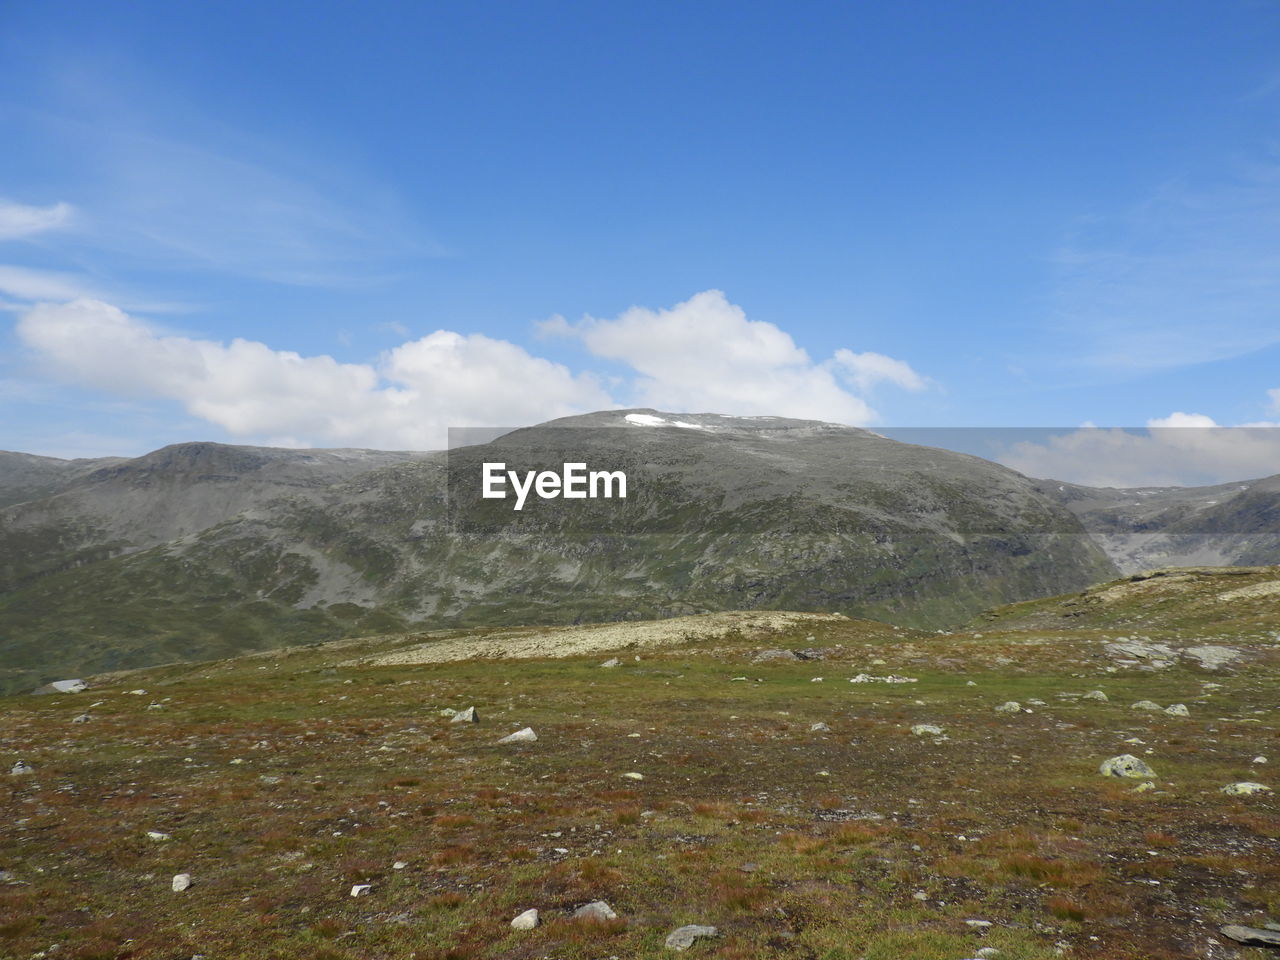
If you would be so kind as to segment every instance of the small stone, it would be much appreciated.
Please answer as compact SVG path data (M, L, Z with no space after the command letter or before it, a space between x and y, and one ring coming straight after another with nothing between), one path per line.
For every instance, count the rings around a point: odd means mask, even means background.
M357 884L352 886L350 892L350 896L354 898L369 895L372 888L372 884Z
M498 740L498 744L502 744L526 742L533 742L538 740L536 733L530 727L526 727Z
M1000 952L998 949L990 947L985 947L975 951L975 957L979 960L990 960L995 957L999 956Z
M1187 717L1191 716L1189 710L1185 704L1180 703L1171 705L1163 709L1165 713L1172 716Z
M147 831L146 836L151 840L157 842L162 842L170 840L171 836L166 833L158 831Z
M600 664L601 668L615 668L620 666L621 661L617 658L611 658Z
M760 651L753 659L753 663L777 662L782 661L796 661L800 659L796 654L789 650L771 649Z
M71 722L74 724L82 724L91 721L91 717L88 713L75 716Z
M810 732L829 732L831 728L824 722L816 722L810 726Z
M479 723L479 717L475 707L470 706L465 709L454 713L450 720L451 723Z
M447 707L438 711L439 715L444 718L451 718L459 712Z
M604 922L617 919L617 915L606 901L594 901L583 906L574 911L572 918L576 920L583 920L595 922Z
M511 929L522 931L532 930L538 926L539 922L539 911L535 908L531 908L521 913L510 922Z
M1133 792L1140 793L1148 792L1156 789L1156 784L1152 781L1145 781L1134 788Z
M393 864L393 870L403 870L408 867L408 863L404 861L395 861Z
M643 775L637 772L630 772L623 774L624 778L636 781L641 781L644 779Z
M1156 776L1155 771L1143 760L1130 754L1125 754L1110 758L1100 765L1099 772L1104 776L1137 779Z
M684 951L691 947L699 938L713 938L718 936L718 929L713 926L698 925L694 924L680 927L670 933L666 939L665 948L676 951Z
M994 708L996 712L1007 713L1017 713L1021 711L1021 703L1014 701L1008 701Z
M1262 784L1254 782L1245 781L1230 784L1221 788L1221 792L1228 795L1237 796L1245 796L1272 792L1272 788Z
M925 902L929 900L927 893L923 891L916 891L913 895L913 899L921 902Z
M1149 700L1142 700L1132 704L1130 709L1158 712L1164 710L1159 704Z
M1268 761L1268 757L1260 755L1254 758L1250 763L1257 764L1266 764Z
M911 734L918 736L941 736L945 734L943 728L933 724L918 724L911 727Z
M11 767L10 774L14 776L34 774L34 768L24 761L20 760Z
M1083 699L1094 700L1102 702L1109 702L1109 698L1106 693L1100 690L1093 690L1083 695Z
M965 919L965 924L974 929L983 929L991 927L993 925L991 921L989 921L978 919Z
M181 873L173 876L171 883L171 890L174 892L182 892L190 888L192 884L192 878L190 874L185 873Z

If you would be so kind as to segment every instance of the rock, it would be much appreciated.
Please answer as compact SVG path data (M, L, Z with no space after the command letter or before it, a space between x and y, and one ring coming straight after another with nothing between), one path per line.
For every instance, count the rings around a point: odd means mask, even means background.
M156 842L162 842L170 840L171 836L166 833L158 831L147 831L146 834L147 838Z
M1007 713L1019 713L1022 709L1020 703L1015 701L1008 701L994 708L996 712Z
M1103 776L1138 779L1156 776L1155 772L1144 760L1129 754L1125 754L1110 758L1100 765L1099 771Z
M530 727L526 727L502 738L497 743L501 744L527 742L533 742L538 740L536 733Z
M470 706L465 709L454 713L450 720L451 723L479 723L479 717L475 706Z
M1164 710L1159 704L1149 700L1142 700L1132 704L1130 709L1157 712Z
M395 861L393 864L393 870L403 870L408 867L408 863L404 861Z
M34 768L24 761L20 760L11 767L10 774L15 776L24 775L28 775L34 773Z
M537 927L539 923L539 911L535 908L531 908L521 913L510 921L510 925L513 930L524 931L531 930Z
M451 718L459 712L451 708L442 708L439 712L439 716L446 718Z
M1094 700L1102 702L1109 702L1109 698L1106 693L1100 690L1093 690L1083 695L1083 699Z
M1164 713L1172 716L1189 717L1190 715L1189 711L1185 704L1178 703L1170 705L1164 709Z
M572 915L572 919L594 922L604 922L617 919L617 915L606 901L595 901L578 908Z
M1230 784L1221 788L1221 792L1228 795L1237 796L1244 796L1267 793L1271 793L1272 789L1265 785L1254 782L1245 781Z
M824 722L816 722L810 726L810 732L829 732L831 728Z
M644 779L643 775L637 772L629 772L622 775L624 778L636 781L641 781Z
M621 661L617 658L611 658L600 664L601 668L615 668L620 666Z
M796 654L788 650L772 649L762 651L756 654L752 662L757 663L787 661L796 661L800 659Z
M990 927L994 924L990 921L978 919L967 919L963 922L968 926L975 929L985 929Z
M934 724L918 724L911 727L911 734L918 736L944 736L944 729Z
M1148 792L1156 789L1156 784L1152 781L1145 781L1134 788L1133 792L1140 793Z
M350 892L350 896L354 898L369 895L372 888L372 884L357 884L352 886Z
M1218 645L1197 645L1185 648L1182 652L1183 656L1195 660L1203 669L1215 671L1230 665L1243 657L1241 652L1235 649Z
M694 924L680 927L670 933L665 942L665 947L670 950L681 951L688 949L700 938L713 938L718 936L718 929L713 926L698 925Z
M1251 762L1253 764L1266 764L1268 761L1268 757L1260 755L1253 758Z
M1114 658L1125 659L1142 659L1172 661L1177 658L1177 652L1167 645L1120 638L1117 642L1105 643L1104 648L1107 654Z
M192 878L190 874L185 873L181 873L173 876L171 883L171 890L174 892L182 892L190 888L192 884Z
M1000 955L1000 951L998 949L990 947L985 947L975 951L975 957L978 960L989 960Z
M1247 945L1280 947L1280 931L1256 928L1239 925L1225 925L1220 928L1220 932L1229 939Z
M91 721L91 717L88 713L75 716L71 722L74 724L82 724Z

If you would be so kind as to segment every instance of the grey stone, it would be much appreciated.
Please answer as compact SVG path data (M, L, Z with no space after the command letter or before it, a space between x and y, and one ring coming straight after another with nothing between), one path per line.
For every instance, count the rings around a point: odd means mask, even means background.
M1142 779L1156 776L1155 771L1143 760L1130 754L1125 754L1109 758L1100 765L1099 772L1105 776L1136 779Z
M470 706L465 709L454 713L449 721L452 723L479 723L479 717L475 706Z
M535 908L531 908L521 913L510 921L511 928L515 930L522 931L532 930L538 926L540 916L539 911Z
M811 725L810 730L812 732L829 732L831 728L824 722L817 722Z
M1153 712L1159 712L1163 710L1161 706L1153 701L1149 700L1142 700L1132 704L1131 709Z
M796 661L800 659L796 654L788 650L772 649L760 651L754 658L752 662L757 663L787 661Z
M617 914L606 901L594 901L576 909L571 917L576 920L584 920L596 922L603 922L617 919Z
M533 742L538 740L537 735L531 728L526 727L498 740L498 744L502 744L526 742Z
M28 775L34 773L34 767L19 759L13 766L10 771L11 775L17 776L20 775Z
M1094 700L1102 702L1109 702L1109 698L1106 693L1100 690L1093 690L1083 695L1084 699Z
M1189 717L1190 713L1185 704L1178 703L1170 705L1164 709L1165 713L1172 716Z
M185 873L181 873L173 876L171 883L171 888L173 892L182 892L190 888L192 884L192 878L190 874Z
M1221 788L1221 792L1228 795L1237 796L1245 796L1257 794L1271 793L1272 789L1265 785L1255 782L1244 781L1230 784Z
M934 724L916 724L911 727L911 733L917 736L944 736L944 729Z
M601 668L615 668L621 665L621 661L617 658L611 658L600 664Z
M1220 932L1226 937L1242 944L1254 946L1267 946L1280 947L1280 931L1249 927L1241 925L1225 925L1220 928Z
M994 708L996 712L1009 713L1019 713L1021 710L1021 703L1014 701L1008 701Z
M688 949L700 938L713 938L718 936L718 929L713 926L691 924L680 927L670 933L665 942L665 947L670 950L681 951Z

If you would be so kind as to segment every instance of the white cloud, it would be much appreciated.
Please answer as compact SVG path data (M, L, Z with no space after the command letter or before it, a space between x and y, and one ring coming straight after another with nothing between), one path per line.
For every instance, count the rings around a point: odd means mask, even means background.
M1276 412L1280 412L1280 388L1274 388L1266 391L1270 401L1271 409Z
M745 415L774 415L831 420L860 426L874 421L877 415L864 399L845 387L842 378L861 391L882 380L917 390L924 382L907 364L878 354L857 354L842 349L826 362L816 362L785 332L771 323L751 320L719 290L707 290L665 311L634 307L612 320L587 317L574 325L557 316L542 325L543 332L575 337L595 356L624 363L638 375L629 384L628 404L688 412L715 412Z
M16 332L55 375L79 384L125 395L163 397L180 402L186 410L237 437L270 438L295 444L348 445L419 449L443 447L448 426L516 425L613 405L593 377L573 374L564 367L531 355L511 343L482 336L439 331L391 350L377 365L341 363L328 356L306 357L240 338L227 343L164 334L111 305L95 300L79 300L63 305L40 304L22 317Z
M447 427L511 427L621 405L595 373L577 373L504 340L441 330L389 349L374 363L342 363L329 356L305 356L242 338L227 343L164 332L99 299L80 298L65 304L44 303L28 309L17 325L18 336L52 375L85 386L124 396L168 398L235 437L282 445L339 445L421 449L444 447ZM906 364L883 355L842 350L818 364L783 331L772 324L750 320L718 291L707 291L666 311L632 308L613 320L587 319L575 326L555 318L543 328L579 338L595 356L622 362L632 373L613 382L627 403L678 411L782 415L865 424L876 415L850 387L865 390L882 383L920 390L926 382Z
M64 227L70 224L74 215L74 209L69 203L61 202L44 207L27 205L0 199L0 240L21 238Z
M23 301L64 301L93 296L94 292L77 276L67 273L0 264L0 292Z
M1258 422L1232 427L1220 426L1210 417L1200 414L1176 412L1166 417L1149 420L1145 432L1087 427L1038 442L1016 442L997 460L1031 477L1048 478L1101 487L1172 486L1210 484L1272 476L1280 471L1280 423Z

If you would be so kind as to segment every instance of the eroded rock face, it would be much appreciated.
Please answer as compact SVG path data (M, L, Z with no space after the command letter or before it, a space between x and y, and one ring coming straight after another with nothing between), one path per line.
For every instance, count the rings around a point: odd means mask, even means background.
M1110 758L1101 764L1099 771L1103 776L1138 779L1142 779L1156 776L1155 771L1143 760L1130 754L1125 754Z

